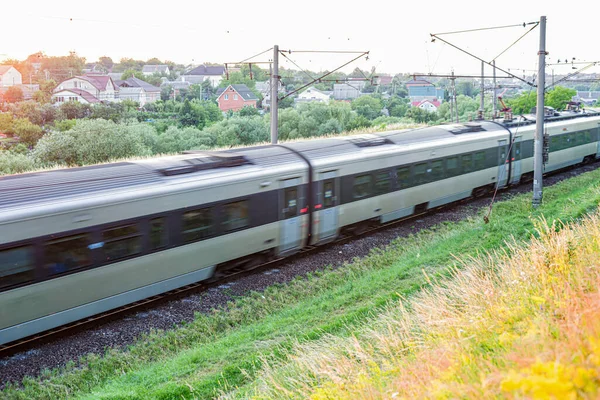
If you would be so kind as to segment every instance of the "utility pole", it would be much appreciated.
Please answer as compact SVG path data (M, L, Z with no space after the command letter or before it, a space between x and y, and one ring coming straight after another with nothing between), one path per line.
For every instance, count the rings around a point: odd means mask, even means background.
M453 79L453 99L455 107L456 113L456 123L459 123L459 111L457 102L457 98L455 80L457 79Z
M271 78L271 102L270 106L271 120L271 144L277 144L278 140L278 87L279 83L278 68L278 58L279 54L278 45L274 45L273 54L273 62Z
M478 114L478 119L483 121L484 117L484 92L485 88L484 83L484 63L482 60L481 65L481 90L480 88L481 93L480 108Z
M492 61L493 67L493 95L492 99L493 113L493 118L491 119L495 119L497 116L497 100L496 87L497 89L496 75L495 60Z
M538 76L536 115L536 127L534 141L534 167L533 194L532 204L535 209L542 203L543 189L543 149L544 127L544 119L545 115L544 110L545 74L545 57L547 53L545 49L546 45L546 17L541 15L540 22L540 45L538 54L539 58L538 65L539 65Z

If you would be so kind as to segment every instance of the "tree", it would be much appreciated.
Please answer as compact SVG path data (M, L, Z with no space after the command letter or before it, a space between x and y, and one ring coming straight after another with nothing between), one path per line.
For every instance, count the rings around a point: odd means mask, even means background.
M233 72L229 74L229 79L224 79L220 82L219 87L224 88L228 87L229 85L238 84L245 84L250 90L255 89L256 81L251 79L247 76L240 72Z
M130 69L138 71L141 71L142 67L143 64L144 66L144 62L140 60L135 60L131 58L121 58L118 64L114 65L113 70L113 71L118 72L122 72L127 70Z
M81 103L77 101L70 101L62 103L59 107L59 110L61 115L61 119L79 119L87 117L91 114L91 109L90 105Z
M528 91L512 99L507 99L507 104L512 110L515 115L525 114L530 113L532 108L535 107L537 100L537 95L535 91Z
M33 99L40 103L50 103L52 94L57 85L56 81L52 79L47 80L43 79L44 80L39 80L40 90L33 94Z
M374 119L381 115L381 113L383 106L382 102L378 99L369 95L365 95L367 96L362 96L352 101L352 109L356 111L360 115L370 120Z
M162 65L163 63L162 61L155 57L148 59L145 64L150 65Z
M12 129L14 134L19 137L20 141L25 144L29 146L34 146L43 135L44 134L43 130L39 126L32 123L28 120L24 118L21 118L14 120Z
M140 71L132 69L126 69L122 74L120 79L125 80L133 77L137 78L141 80L144 80L145 78L144 74Z
M13 115L10 113L0 113L0 133L12 133L13 119Z
M15 86L10 86L4 94L3 97L4 101L11 103L15 103L21 101L23 101L24 97L23 92L19 87Z
M114 63L111 57L105 56L101 56L103 57L99 57L98 63L102 65L107 71L111 71L114 65Z
M472 81L459 81L456 85L456 89L457 95L462 95L460 94L467 96L472 97L476 95L476 92Z
M240 110L238 111L238 115L242 117L256 116L259 115L259 111L257 108L249 106L245 106Z
M425 123L431 121L437 120L437 114L434 112L430 112L422 109L418 107L411 107L406 113L406 117L410 118L419 123Z
M552 107L557 110L561 111L565 109L567 103L571 101L573 96L578 95L576 90L563 87L557 86L545 94L545 101L546 105Z
M77 56L76 52L71 51L68 56L53 57L49 57L42 54L42 56L34 55L41 63L40 71L48 71L49 78L58 81L62 81L67 78L81 74L83 69L85 66L85 58Z
M388 110L390 116L395 117L404 117L407 111L410 106L409 105L408 100L395 96L391 96L387 102L386 107Z

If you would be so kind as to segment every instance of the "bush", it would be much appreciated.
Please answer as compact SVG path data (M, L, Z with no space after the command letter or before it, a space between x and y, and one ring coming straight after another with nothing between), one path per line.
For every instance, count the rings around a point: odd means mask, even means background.
M25 172L30 171L36 168L34 161L29 157L23 154L19 154L8 151L0 151L0 174L4 175L9 174L16 174Z
M72 129L64 132L54 132L43 137L33 151L33 156L36 161L47 163L63 163L71 166L76 165L83 165L100 163L122 158L151 155L154 146L156 133L153 127L143 124L116 124L111 121L99 120L79 120Z
M21 142L29 146L34 146L43 135L44 133L41 127L32 123L28 119L20 118L13 121L13 125L12 130L15 135L18 136Z
M263 117L258 117L244 118L234 116L204 129L204 133L216 140L216 146L223 147L228 147L253 144L268 141L270 136L268 124Z
M215 145L215 140L207 133L191 127L187 127L182 129L175 126L170 126L165 132L157 136L155 144L153 148L153 153L175 153L187 150L196 149L207 149Z

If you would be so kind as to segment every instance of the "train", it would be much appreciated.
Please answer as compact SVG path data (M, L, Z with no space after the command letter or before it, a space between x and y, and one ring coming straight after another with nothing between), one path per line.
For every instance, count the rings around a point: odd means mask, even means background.
M214 279L229 269L290 255L305 248L325 244L346 233L359 232L366 226L388 223L441 206L515 184L532 177L535 115L516 119L476 121L378 133L325 138L218 151L189 151L178 155L0 177L0 346L202 280ZM600 158L600 113L571 111L555 113L545 119L548 152L545 173Z

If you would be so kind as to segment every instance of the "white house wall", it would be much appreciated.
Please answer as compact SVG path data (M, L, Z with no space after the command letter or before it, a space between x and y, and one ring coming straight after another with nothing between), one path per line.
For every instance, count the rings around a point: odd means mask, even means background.
M1 80L0 81L0 86L7 87L9 86L20 85L22 84L22 77L20 72L13 67L11 67L5 73L0 76Z

